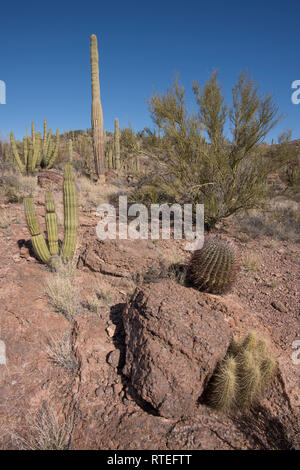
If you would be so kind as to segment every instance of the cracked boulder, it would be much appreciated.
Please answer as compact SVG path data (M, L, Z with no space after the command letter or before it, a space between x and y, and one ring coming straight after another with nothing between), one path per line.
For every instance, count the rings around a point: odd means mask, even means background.
M139 397L152 406L159 415L169 418L178 418L191 415L195 411L195 407L218 362L224 357L231 341L231 332L221 313L212 310L202 305L201 298L201 293L169 281L153 284L148 284L136 289L131 301L126 307L123 314L123 320L126 336L126 360L123 372Z

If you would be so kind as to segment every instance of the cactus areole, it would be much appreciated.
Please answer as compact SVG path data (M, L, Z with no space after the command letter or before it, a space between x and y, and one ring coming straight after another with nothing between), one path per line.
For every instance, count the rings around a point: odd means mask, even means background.
M103 114L102 110L100 92L99 71L98 54L97 37L93 34L90 39L90 51L91 71L92 93L92 98L91 121L93 136L93 149L95 166L95 170L97 177L104 174L105 163L104 160L104 144L103 121Z

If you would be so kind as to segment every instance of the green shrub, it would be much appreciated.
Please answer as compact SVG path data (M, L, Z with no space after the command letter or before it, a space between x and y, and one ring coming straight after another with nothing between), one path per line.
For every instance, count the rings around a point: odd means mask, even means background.
M149 156L157 166L155 173L156 185L158 180L176 192L176 202L182 203L205 204L205 227L210 230L218 221L244 209L248 209L258 206L267 193L267 176L285 165L294 151L287 143L289 136L280 139L279 145L265 146L260 145L269 132L278 121L278 109L269 95L261 96L254 81L242 73L233 89L233 105L229 108L223 104L224 98L215 72L200 92L198 84L194 83L193 89L198 106L198 115L189 113L185 102L184 89L175 80L173 88L161 95L155 92L149 103L149 107L153 121L162 129L162 137L153 141L153 147ZM229 139L224 130L225 124L231 128L231 136ZM150 176L148 184L152 184Z

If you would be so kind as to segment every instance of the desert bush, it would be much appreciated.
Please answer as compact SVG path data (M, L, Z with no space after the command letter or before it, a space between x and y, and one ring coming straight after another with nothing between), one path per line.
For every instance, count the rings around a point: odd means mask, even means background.
M225 358L218 364L211 383L208 396L210 404L217 409L224 412L231 412L239 409L244 410L248 408L259 401L272 379L276 369L276 361L268 354L268 342L263 338L259 338L256 332L251 331L242 342L233 341Z
M151 185L153 174L157 185L169 187L176 195L177 202L182 203L205 204L205 222L207 229L211 229L218 221L244 209L256 208L264 198L267 191L267 176L284 165L290 156L291 149L281 137L279 145L268 147L260 145L268 133L277 123L278 109L269 95L264 96L259 94L259 90L254 81L242 73L233 89L233 105L229 108L223 104L224 98L215 72L200 92L199 84L194 83L193 89L199 110L197 115L189 113L185 101L184 90L175 79L173 87L164 94L155 93L149 102L149 107L154 123L159 123L163 133L162 138L155 140L155 145L150 156L157 166L154 173L148 177ZM230 124L231 138L226 137L224 130L226 124Z
M0 187L1 186L3 191L6 202L13 203L18 203L22 202L24 198L29 197L33 197L38 191L37 178L33 176L26 176L16 173L15 175L9 172L2 176Z
M203 247L193 252L188 268L188 277L191 282L197 289L219 294L229 291L233 284L239 269L239 258L236 246L231 240L217 235L210 235L205 238Z
M250 211L249 213L238 216L237 219L241 230L253 238L257 238L261 236L266 236L285 241L300 243L300 216L299 203L289 200L283 201L271 201L265 208L263 212L255 211Z

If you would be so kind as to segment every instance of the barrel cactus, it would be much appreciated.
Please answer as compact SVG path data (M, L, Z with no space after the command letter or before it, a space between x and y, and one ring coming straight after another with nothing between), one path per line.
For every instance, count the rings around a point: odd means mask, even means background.
M32 245L35 253L41 261L52 266L55 264L54 260L59 254L58 231L57 217L55 211L55 206L52 194L48 191L45 196L46 216L45 215L48 238L48 246L40 230L39 222L35 212L34 202L32 198L24 198L24 207L26 220L31 236ZM65 233L61 251L61 257L63 261L67 261L73 257L76 248L77 238L78 216L78 209L76 188L72 166L69 164L65 166L64 175L64 225Z
M199 250L195 250L191 258L188 268L188 278L197 289L217 294L225 293L229 291L236 277L239 267L239 258L236 246L231 240L218 235L210 235L205 238L203 247Z

